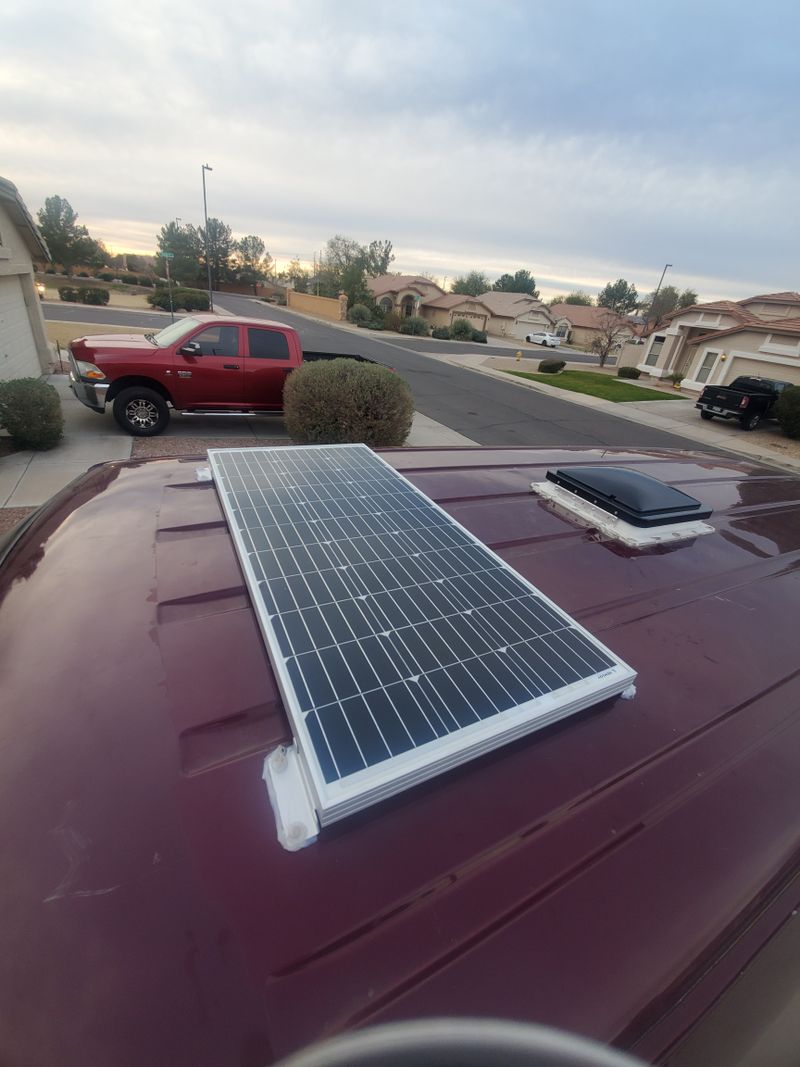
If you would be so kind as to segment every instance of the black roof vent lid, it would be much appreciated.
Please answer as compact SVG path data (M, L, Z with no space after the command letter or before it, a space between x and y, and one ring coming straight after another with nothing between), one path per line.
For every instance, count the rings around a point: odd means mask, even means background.
M551 470L547 471L547 479L634 526L648 528L707 519L713 510L696 499L651 476L621 467L588 466Z

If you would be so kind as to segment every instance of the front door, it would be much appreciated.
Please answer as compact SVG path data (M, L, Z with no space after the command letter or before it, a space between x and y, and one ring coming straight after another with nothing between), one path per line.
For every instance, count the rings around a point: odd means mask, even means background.
M173 393L178 408L224 409L244 406L244 378L240 327L236 325L214 325L200 327L194 334L184 338L175 348L173 376ZM185 355L179 350L189 342L199 343L200 355Z
M286 378L293 368L287 336L281 330L248 326L245 330L247 341L247 353L244 363L244 390L248 407L264 410L282 410L283 403L282 399L283 387Z

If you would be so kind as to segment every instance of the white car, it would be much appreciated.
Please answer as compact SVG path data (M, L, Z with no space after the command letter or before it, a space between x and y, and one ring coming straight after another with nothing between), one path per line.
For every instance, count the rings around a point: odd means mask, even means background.
M560 347L561 342L561 338L553 334L546 332L537 332L525 336L525 340L529 343L539 344L547 347L556 348Z

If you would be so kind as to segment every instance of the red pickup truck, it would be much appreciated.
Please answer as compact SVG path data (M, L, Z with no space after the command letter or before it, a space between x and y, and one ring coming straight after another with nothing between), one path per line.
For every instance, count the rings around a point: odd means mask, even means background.
M101 415L111 402L114 416L121 428L134 436L154 436L164 431L170 419L170 407L184 415L237 415L246 417L281 412L283 385L289 373L305 361L339 358L335 353L303 352L297 330L278 322L253 318L233 318L210 315L195 315L178 320L157 333L83 336L69 343L70 379L73 392L81 402ZM373 362L355 354L346 356L364 362Z

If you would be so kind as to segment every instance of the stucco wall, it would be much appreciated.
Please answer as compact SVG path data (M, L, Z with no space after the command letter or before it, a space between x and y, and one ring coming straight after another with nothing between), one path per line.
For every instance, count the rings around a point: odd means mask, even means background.
M706 385L726 385L738 376L745 374L773 378L800 384L800 355L775 354L771 352L767 334L759 332L743 332L738 334L721 337L717 343L712 339L696 347L696 351L691 360L682 387L699 392ZM700 382L697 377L706 355L715 351L720 353L706 381Z
M309 294L298 293L293 290L287 290L287 308L332 321L344 321L346 317L346 300L320 297Z

